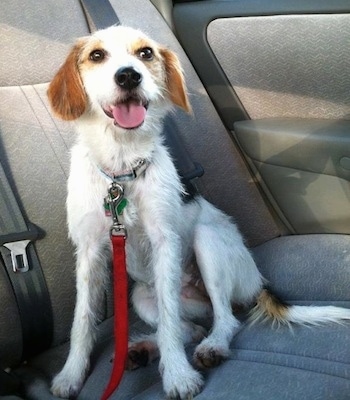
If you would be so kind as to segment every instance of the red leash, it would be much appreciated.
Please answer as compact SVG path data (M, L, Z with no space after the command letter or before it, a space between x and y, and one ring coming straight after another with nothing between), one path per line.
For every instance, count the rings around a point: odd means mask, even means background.
M125 235L116 235L112 233L111 237L113 249L113 279L114 301L114 342L115 340L113 366L111 376L108 384L100 400L107 400L112 394L118 386L122 378L126 363L128 351L128 285L126 267L125 242L126 240Z

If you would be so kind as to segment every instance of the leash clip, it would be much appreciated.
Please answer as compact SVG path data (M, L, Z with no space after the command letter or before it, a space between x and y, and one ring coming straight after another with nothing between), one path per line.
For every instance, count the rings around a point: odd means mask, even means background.
M125 239L127 235L125 226L119 222L117 209L119 204L123 201L124 197L124 190L123 186L116 182L112 182L108 190L107 202L108 202L111 214L113 221L113 223L110 229L110 236L124 236Z
M123 236L125 239L127 236L127 232L125 226L122 224L113 224L110 229L110 235L111 237L118 236Z

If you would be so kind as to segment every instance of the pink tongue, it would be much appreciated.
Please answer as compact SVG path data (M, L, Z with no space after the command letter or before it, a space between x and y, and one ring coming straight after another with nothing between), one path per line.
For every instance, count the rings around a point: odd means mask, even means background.
M112 113L116 123L123 128L130 129L135 128L139 126L143 123L146 116L146 108L142 105L135 102L130 102L126 103L122 103L112 108Z

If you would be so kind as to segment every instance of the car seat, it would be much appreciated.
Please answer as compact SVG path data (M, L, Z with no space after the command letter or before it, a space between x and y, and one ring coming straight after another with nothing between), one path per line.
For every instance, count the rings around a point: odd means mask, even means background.
M53 318L53 338L50 348L22 363L21 323L16 301L4 271L0 274L0 364L22 385L11 394L28 399L54 399L49 390L51 378L63 366L69 349L69 336L75 301L74 250L67 238L65 215L66 182L69 165L69 149L74 140L72 125L57 120L51 114L46 96L47 85L62 62L75 38L89 34L90 26L79 1L29 0L25 3L15 0L3 2L0 17L1 47L0 78L0 157L10 183L27 218L45 232L45 237L35 242L50 296ZM156 40L167 45L178 53L183 64L194 115L186 115L177 109L172 120L191 158L203 166L205 174L195 182L200 193L236 220L262 272L273 291L285 301L300 304L331 304L349 307L350 236L344 235L290 235L275 217L252 178L241 154L219 118L206 92L174 34L151 2L147 0L112 0L111 4L123 24L142 29ZM217 368L205 372L205 386L198 399L328 399L350 399L350 328L344 324L313 328L305 327L280 327L274 330L268 322L250 326L244 325L232 342L232 356ZM110 358L113 350L111 289L107 288L96 345L92 357L90 373L77 399L97 399L107 384L111 368ZM164 399L157 362L148 367L125 373L122 383L112 397L116 399ZM146 332L148 328L132 313L129 320L132 334Z

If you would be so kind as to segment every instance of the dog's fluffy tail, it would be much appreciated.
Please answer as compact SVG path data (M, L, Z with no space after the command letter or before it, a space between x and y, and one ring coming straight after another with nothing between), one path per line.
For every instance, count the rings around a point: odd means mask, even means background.
M330 323L342 323L346 320L350 320L350 309L331 306L308 306L288 305L279 300L266 289L263 289L257 299L257 304L251 311L249 320L253 323L263 320L271 320L275 324L284 324L288 325L292 323L303 325L320 325Z

